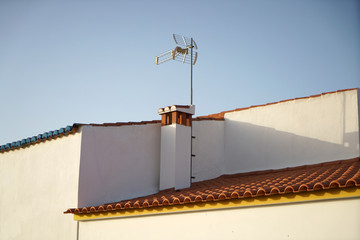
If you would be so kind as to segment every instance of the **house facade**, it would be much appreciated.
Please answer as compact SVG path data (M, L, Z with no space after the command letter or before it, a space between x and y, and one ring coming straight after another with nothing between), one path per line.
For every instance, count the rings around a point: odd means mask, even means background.
M346 89L312 96L228 111L201 117L191 117L195 112L194 106L182 106L176 105L159 109L160 120L135 123L78 124L0 147L0 189L2 193L0 205L3 210L0 214L0 239L138 239L144 236L151 239L197 237L238 239L242 237L256 239L359 239L360 210L359 89Z

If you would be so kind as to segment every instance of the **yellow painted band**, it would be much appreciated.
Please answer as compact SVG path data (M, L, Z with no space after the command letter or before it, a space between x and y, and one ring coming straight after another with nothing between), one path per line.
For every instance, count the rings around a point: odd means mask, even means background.
M119 210L98 213L80 214L74 214L74 220L87 220L105 218L123 217L132 216L143 215L158 214L178 212L184 212L206 210L221 209L252 206L264 205L279 204L299 202L314 201L335 199L356 197L360 197L360 188L356 187L350 188L324 190L309 192L295 193L249 198L235 199L219 201L200 203L179 204L179 205L155 207L133 209Z

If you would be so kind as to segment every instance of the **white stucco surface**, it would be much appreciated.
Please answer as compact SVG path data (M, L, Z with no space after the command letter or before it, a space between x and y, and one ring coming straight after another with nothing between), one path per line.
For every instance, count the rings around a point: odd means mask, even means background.
M175 124L176 130L176 135L175 158L175 190L191 187L191 178L190 174L191 162L191 127L185 126L179 124Z
M81 135L77 133L16 150L7 152L0 154L0 239L8 240L12 239L21 240L35 239L39 240L56 239L76 239L77 224L73 220L73 216L62 214L66 209L77 204Z
M192 175L195 177L192 182L204 181L202 180L212 179L224 174L224 121L204 120L200 121L193 121L193 136L195 136L195 139L193 139L193 152L196 156L193 158L192 165Z
M161 150L160 157L160 173L159 186L159 190L162 190L172 188L175 186L175 151L176 143L175 139L176 129L174 125L161 126L161 141L160 152Z
M141 239L180 239L227 239L231 240L246 239L258 239L279 240L286 239L301 240L305 239L314 240L360 240L360 199L353 199L279 205L208 211L147 216L143 217L131 217L106 220L85 221L79 223L79 240L118 239L136 240Z
M358 94L357 90L348 91L326 94L320 96L283 102L271 105L257 107L225 114L225 173L231 173L246 172L255 170L270 169L318 163L327 161L359 157L359 123Z
M160 180L160 190L172 188L179 189L190 187L190 177L191 149L190 151L191 143L191 127L185 126L178 124L171 124L173 125L161 126L161 147Z
M113 127L85 126L82 129L82 140L79 191L79 207L98 205L150 194L157 192L159 188L160 162L160 124L146 124L142 125L129 125Z

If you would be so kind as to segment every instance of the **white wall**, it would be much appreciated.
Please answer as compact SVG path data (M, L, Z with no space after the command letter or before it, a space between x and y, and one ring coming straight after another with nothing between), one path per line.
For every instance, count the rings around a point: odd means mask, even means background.
M129 125L113 127L85 126L82 129L82 140L79 191L79 198L78 207L98 205L135 197L154 193L159 190L160 160L160 124L146 124L142 125Z
M357 90L352 90L308 98L284 102L225 114L225 163L226 173L248 172L254 170L281 168L286 167L317 163L327 161L359 157L359 123L358 94Z
M0 154L0 239L21 239L25 240L32 239L42 240L55 239L76 239L77 223L73 220L73 216L62 214L65 210L72 206L76 206L77 201L80 154L81 134L77 133L53 140L44 142L17 150L7 152Z
M203 181L204 180L216 178L224 173L224 121L203 120L201 121L193 121L193 134L196 138L193 141L193 152L196 156L193 158L192 165L192 174L195 178L193 182Z
M292 204L242 208L233 209L171 214L134 217L79 222L79 240L102 239L106 240L119 239L135 240L142 239L180 239L230 239L258 239L279 240L286 239L301 240L306 239L315 240L360 240L360 198L352 199Z

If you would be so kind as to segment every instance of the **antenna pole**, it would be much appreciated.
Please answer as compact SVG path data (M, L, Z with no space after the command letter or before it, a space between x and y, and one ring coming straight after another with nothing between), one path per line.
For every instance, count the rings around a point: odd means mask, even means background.
M190 62L191 70L191 105L193 105L193 38L191 38L191 64Z
M193 128L191 123L191 131L190 148L190 185L192 182L193 177L192 175L193 157ZM193 38L191 38L191 59L190 63L191 69L191 107L193 104Z

